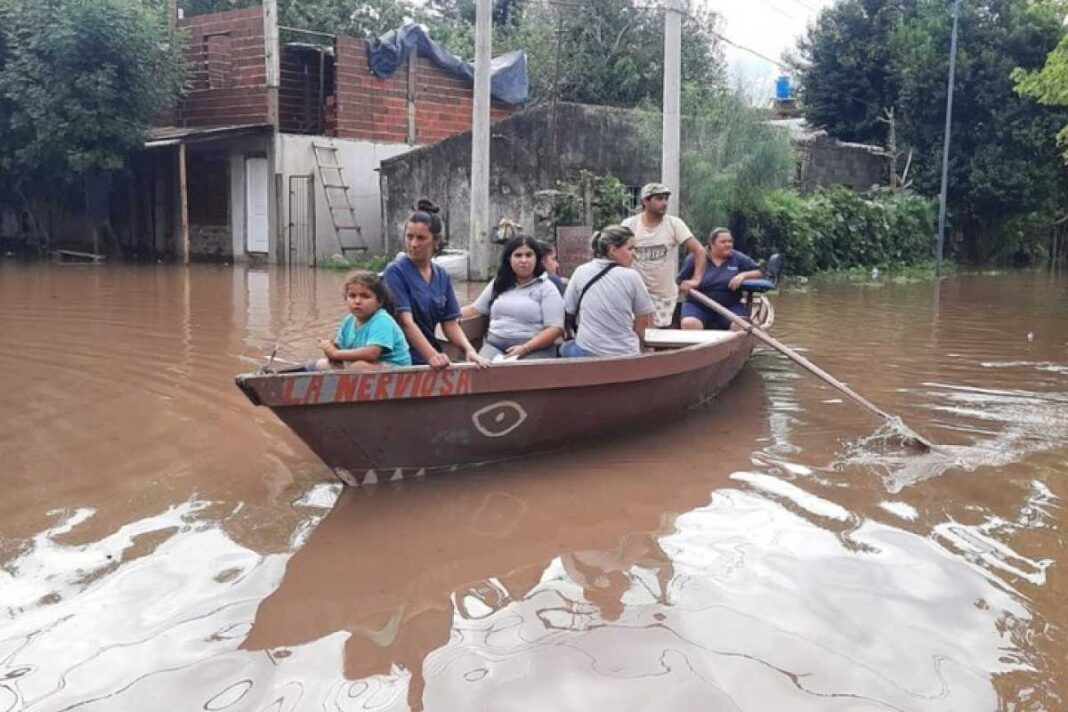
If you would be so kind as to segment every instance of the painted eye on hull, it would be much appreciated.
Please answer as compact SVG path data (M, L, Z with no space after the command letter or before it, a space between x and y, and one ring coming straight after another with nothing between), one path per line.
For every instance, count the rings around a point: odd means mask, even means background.
M481 434L487 437L501 437L510 433L520 426L528 417L526 411L517 403L513 401L502 401L487 406L476 411L472 416L472 423Z

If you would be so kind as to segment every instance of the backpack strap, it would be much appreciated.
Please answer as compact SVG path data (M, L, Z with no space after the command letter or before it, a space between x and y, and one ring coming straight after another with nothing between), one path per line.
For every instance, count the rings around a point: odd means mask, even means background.
M575 324L577 329L582 300L592 286L614 268L620 266L618 262L612 262L607 265L585 285L580 294L576 307L574 318Z

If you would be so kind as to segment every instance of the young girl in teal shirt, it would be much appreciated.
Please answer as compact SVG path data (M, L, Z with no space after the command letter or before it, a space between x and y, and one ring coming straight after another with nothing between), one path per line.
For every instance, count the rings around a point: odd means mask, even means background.
M392 315L393 302L382 280L374 273L367 271L358 271L349 275L344 283L343 292L349 313L342 321L333 340L322 340L320 344L325 356L316 363L317 370L342 369L367 370L385 367L412 365L407 341L402 331Z

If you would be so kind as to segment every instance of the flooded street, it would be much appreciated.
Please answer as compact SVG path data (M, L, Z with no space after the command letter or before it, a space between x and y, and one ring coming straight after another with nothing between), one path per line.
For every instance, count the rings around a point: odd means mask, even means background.
M341 273L213 267L0 265L0 710L432 710L1058 711L1068 709L1068 509L1068 278L1033 272L861 286L816 283L772 297L778 315L773 334L945 448L925 455L899 450L870 415L773 352L762 350L711 406L681 419L545 456L459 473L343 491L326 467L265 408L255 408L234 385L233 375L256 369L270 353L306 359L342 316Z

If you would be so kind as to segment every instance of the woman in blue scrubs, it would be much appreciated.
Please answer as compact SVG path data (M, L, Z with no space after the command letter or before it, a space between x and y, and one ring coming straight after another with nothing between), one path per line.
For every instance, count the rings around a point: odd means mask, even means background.
M749 318L746 306L742 301L741 285L744 280L761 278L763 274L754 260L747 255L733 249L733 237L727 228L716 228L711 232L706 253L706 270L697 290L743 318ZM694 330L711 329L727 330L733 326L727 319L688 297L682 306L681 328ZM694 258L690 254L686 259L677 277L679 284L691 278L694 271Z
M405 254L399 256L384 269L383 278L394 299L397 320L408 341L413 365L428 365L435 369L447 368L451 362L448 356L440 350L435 334L435 327L440 324L447 339L465 354L465 359L481 367L488 367L490 362L478 355L459 325L461 313L448 273L431 259L441 239L442 223L437 214L437 207L427 201L420 201L419 209L411 215L405 226Z

